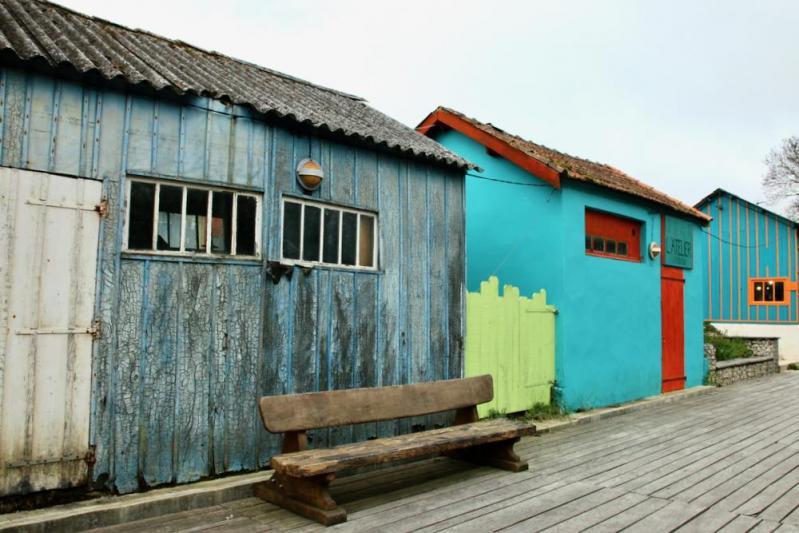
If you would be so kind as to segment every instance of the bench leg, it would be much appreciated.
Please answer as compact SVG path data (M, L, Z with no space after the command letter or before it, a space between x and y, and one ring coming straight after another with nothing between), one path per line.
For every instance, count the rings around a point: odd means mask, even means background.
M515 443L519 441L518 437L510 440L481 445L470 448L457 452L453 457L477 464L496 467L514 472L520 472L528 469L528 463L520 459L513 449Z
M335 474L330 474L305 478L299 478L275 472L270 480L253 485L253 492L255 496L327 526L347 521L345 510L338 506L328 491L328 487L335 477Z

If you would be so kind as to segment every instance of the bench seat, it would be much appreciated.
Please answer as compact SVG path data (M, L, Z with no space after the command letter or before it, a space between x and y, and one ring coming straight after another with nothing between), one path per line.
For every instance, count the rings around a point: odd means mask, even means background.
M529 424L505 419L495 419L409 434L343 445L326 449L311 449L299 452L279 455L272 458L271 467L277 471L295 477L309 477L338 472L345 469L397 461L398 460L451 451L515 439L524 436L534 434L535 428Z
M269 480L255 484L252 491L255 496L326 525L336 524L346 520L346 511L337 505L328 488L339 471L441 454L477 464L491 466L514 472L527 470L528 466L512 449L522 436L535 434L535 426L530 423L505 419L478 421L477 405L493 399L493 380L489 374L467 378L382 387L327 391L262 397L259 401L259 411L266 431L283 434L282 454L272 457L270 464L275 471ZM453 426L322 449L308 449L308 430L422 416L454 410Z

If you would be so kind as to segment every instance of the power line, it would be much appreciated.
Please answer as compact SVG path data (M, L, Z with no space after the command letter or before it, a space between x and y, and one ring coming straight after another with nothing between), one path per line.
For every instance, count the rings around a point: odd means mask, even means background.
M551 185L543 183L524 183L490 177L470 172L467 172L466 175L485 180L495 182L517 185L523 186L542 187L551 187Z
M724 239L705 230L700 228L700 231L718 240L723 243L733 246L741 248L746 248L751 249L759 248L761 249L766 247L762 245L753 246L749 245L750 246L738 244Z

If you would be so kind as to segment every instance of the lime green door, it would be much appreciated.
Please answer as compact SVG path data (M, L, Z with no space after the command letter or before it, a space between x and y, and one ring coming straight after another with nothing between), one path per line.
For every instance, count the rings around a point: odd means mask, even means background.
M494 379L494 400L478 407L480 416L486 416L492 411L507 413L524 411L537 403L550 404L551 388L555 378L555 307L546 303L546 292L542 290L528 298L519 296L518 288L508 285L503 286L503 294L499 296L499 279L493 276L481 283L480 292L467 294L467 322L465 352L465 376L472 376L489 373Z

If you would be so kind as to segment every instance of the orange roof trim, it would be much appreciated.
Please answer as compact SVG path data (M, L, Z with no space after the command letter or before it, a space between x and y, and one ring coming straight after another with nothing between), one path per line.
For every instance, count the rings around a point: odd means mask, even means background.
M520 167L550 184L556 188L560 188L560 172L520 151L509 144L477 127L469 121L455 114L444 108L439 108L424 119L422 123L417 126L416 130L425 135L435 124L443 124L458 131Z
M561 179L570 179L589 183L647 200L667 207L676 212L699 220L706 224L710 221L711 217L695 208L644 183L611 166L569 155L508 133L488 123L483 123L449 108L439 107L425 118L416 128L418 132L429 136L431 130L438 125L449 127L478 142L490 150L555 187L560 188Z

